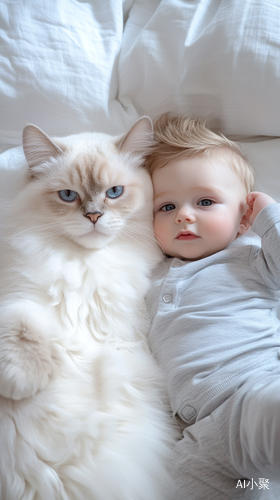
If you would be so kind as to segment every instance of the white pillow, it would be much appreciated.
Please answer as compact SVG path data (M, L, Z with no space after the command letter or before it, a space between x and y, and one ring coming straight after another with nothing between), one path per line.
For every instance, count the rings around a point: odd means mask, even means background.
M116 62L121 48L124 21L133 0L109 0L104 1L54 0L41 1L35 0L0 0L0 142L10 145L20 145L22 129L27 122L33 122L51 135L66 135L79 132L96 130L116 134L126 130L127 126L124 120L119 120L121 105L116 99L118 88L118 71Z
M272 140L266 140L258 142L246 143L242 144L242 148L249 160L255 171L256 176L255 189L256 190L265 192L275 199L280 204L280 167L279 163L280 155L280 139L274 139Z
M124 36L119 64L119 100L127 105L127 111L134 107L140 115L150 110L152 117L164 111L172 110L178 113L185 112L189 115L201 118L211 115L211 120L207 123L222 130L225 134L280 136L279 104L280 100L280 13L278 0L247 0L239 1L217 0L198 1L188 0L162 0L148 20L143 14L143 7L148 1L137 0L131 9Z

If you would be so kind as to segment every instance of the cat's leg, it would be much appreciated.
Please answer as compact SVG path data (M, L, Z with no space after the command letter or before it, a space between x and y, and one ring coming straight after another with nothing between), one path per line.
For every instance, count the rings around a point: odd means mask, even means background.
M59 368L60 360L59 352L57 347L51 339L52 334L59 328L50 317L43 307L30 301L23 301L11 304L2 304L0 308L0 394L7 398L11 398L16 400L31 396L46 386Z

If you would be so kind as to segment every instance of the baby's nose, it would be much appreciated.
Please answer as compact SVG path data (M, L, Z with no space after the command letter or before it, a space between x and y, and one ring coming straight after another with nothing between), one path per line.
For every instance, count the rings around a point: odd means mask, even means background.
M191 209L187 208L183 208L178 212L176 220L178 221L176 222L182 222L186 221L190 223L196 222L195 221L195 215L193 211Z

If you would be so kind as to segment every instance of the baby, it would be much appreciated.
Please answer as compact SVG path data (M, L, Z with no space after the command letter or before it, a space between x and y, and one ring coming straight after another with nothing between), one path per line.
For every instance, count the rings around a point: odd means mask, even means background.
M238 146L226 138L211 131L200 121L163 115L155 125L155 144L147 164L154 186L154 229L156 237L166 256L162 263L155 269L147 301L152 319L150 342L154 354L166 374L169 395L173 412L186 423L182 439L176 445L176 457L173 468L177 486L174 500L219 500L243 498L268 498L269 479L280 478L280 336L276 310L280 297L280 206L267 194L252 191L254 179L252 168ZM258 239L245 234L250 226L261 239L261 247Z

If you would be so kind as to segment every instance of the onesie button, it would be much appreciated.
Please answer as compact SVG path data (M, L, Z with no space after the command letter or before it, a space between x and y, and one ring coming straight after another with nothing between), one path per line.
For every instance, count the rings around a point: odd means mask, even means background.
M185 421L189 424L193 424L195 421L197 415L197 411L196 410L193 406L189 405L185 405L185 406L181 412L181 415L180 415L183 419Z
M163 296L163 301L166 303L170 303L172 300L172 295L168 294L167 294Z
M175 261L172 266L173 268L177 268L181 267L181 265L180 261Z

